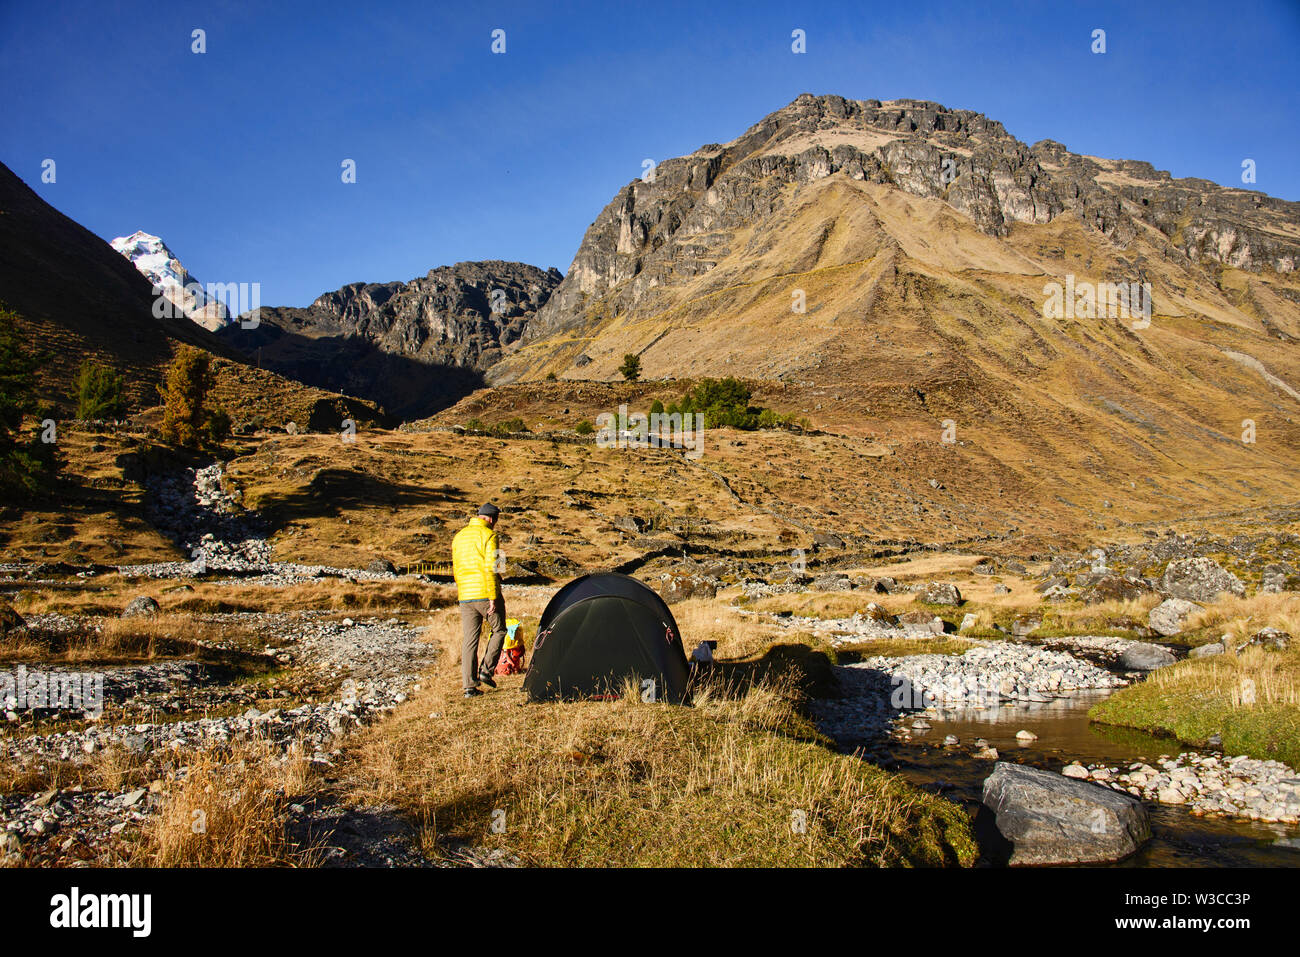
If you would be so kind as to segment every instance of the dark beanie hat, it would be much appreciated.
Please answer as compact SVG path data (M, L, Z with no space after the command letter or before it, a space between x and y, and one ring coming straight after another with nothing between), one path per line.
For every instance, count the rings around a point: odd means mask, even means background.
M488 503L481 506L478 511L478 515L496 519L499 514L499 510L495 505Z

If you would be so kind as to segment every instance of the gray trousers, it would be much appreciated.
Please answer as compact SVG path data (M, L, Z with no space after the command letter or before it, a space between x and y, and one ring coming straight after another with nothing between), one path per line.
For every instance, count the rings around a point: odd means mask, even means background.
M463 637L461 658L463 689L468 690L476 686L480 675L492 676L502 652L506 635L504 600L498 596L494 614L488 615L488 600L468 601L460 602ZM478 652L481 624L485 618L489 621L491 632L483 657L481 670L479 669Z

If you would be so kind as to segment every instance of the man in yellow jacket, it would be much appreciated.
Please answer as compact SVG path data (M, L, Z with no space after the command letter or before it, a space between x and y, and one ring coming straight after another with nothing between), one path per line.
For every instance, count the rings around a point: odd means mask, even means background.
M472 698L482 693L477 686L481 683L496 687L492 676L502 652L506 633L504 604L496 569L498 538L495 528L500 510L492 504L484 504L476 517L455 535L452 544L453 572L457 588L463 631L462 656L462 680L465 698ZM491 634L479 669L478 650L481 623L485 617L490 622Z

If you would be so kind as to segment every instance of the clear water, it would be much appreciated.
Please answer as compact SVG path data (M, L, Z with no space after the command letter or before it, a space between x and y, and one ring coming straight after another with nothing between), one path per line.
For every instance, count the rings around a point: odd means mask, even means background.
M867 746L869 759L899 773L921 787L977 810L980 806L983 782L993 768L993 761L974 759L965 749L976 738L983 738L999 751L1001 759L1058 771L1073 760L1123 767L1138 760L1153 763L1160 755L1175 755L1185 749L1174 739L1091 723L1087 717L1088 708L1105 695L1095 693L1033 706L1008 706L980 711L967 709L940 711L940 718L928 717L932 727L928 732L912 732L912 742L874 742ZM1153 838L1131 858L1112 866L1129 867L1247 866L1300 867L1300 827L1193 817L1185 808L1148 804ZM998 864L997 835L990 832L990 815L983 811L975 818L986 864ZM1039 739L1023 746L1014 737L1020 729L1035 733ZM941 742L950 733L962 741L958 748L944 749Z

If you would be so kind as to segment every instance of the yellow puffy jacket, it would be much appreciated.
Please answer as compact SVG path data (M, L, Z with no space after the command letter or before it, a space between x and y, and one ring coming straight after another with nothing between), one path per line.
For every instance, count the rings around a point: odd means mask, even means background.
M458 593L458 600L462 602L499 598L499 584L495 568L498 544L498 534L486 525L482 517L476 517L454 536L452 545L453 571Z

